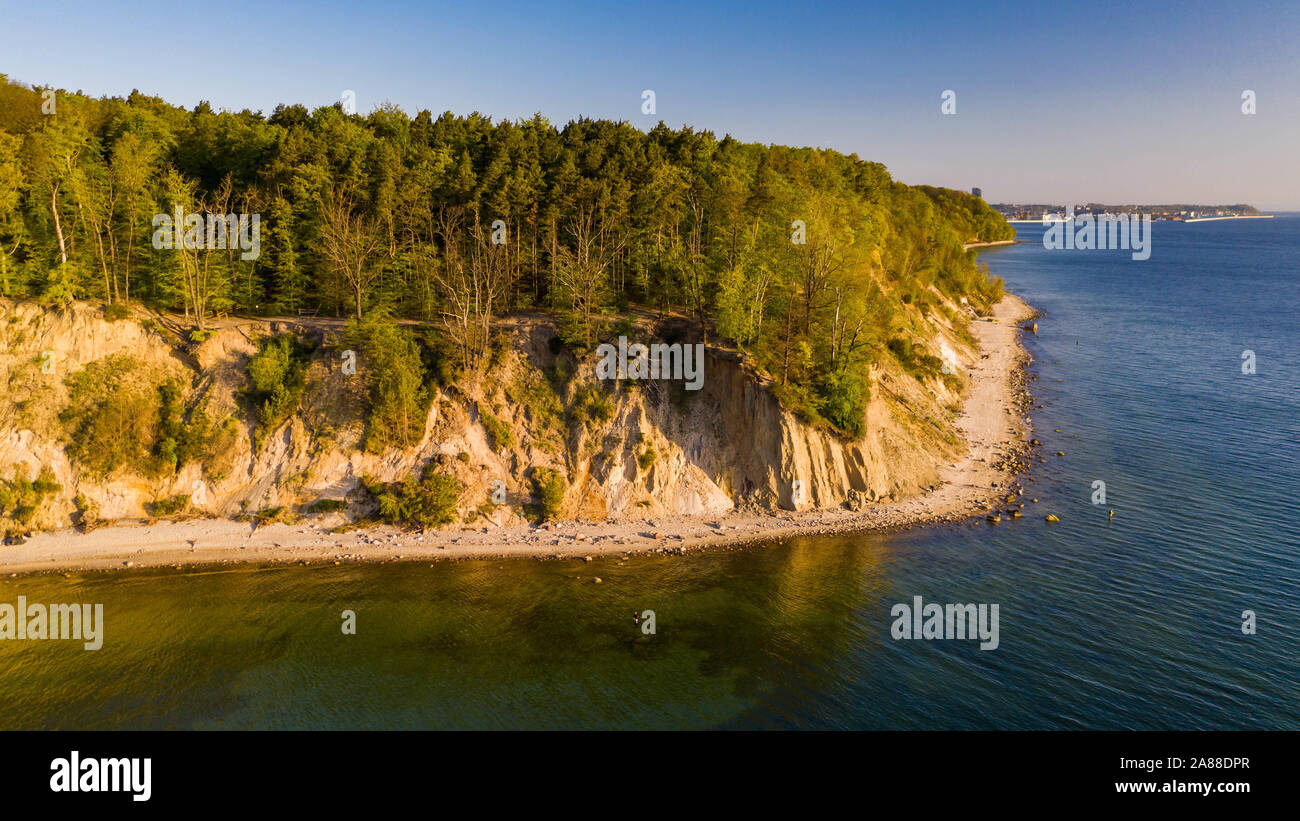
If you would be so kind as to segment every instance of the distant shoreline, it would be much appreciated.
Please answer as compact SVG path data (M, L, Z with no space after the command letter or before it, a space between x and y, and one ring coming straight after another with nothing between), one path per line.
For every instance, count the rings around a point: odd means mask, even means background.
M1222 216L1189 218L1181 220L1174 220L1163 218L1159 221L1182 222L1187 223L1244 219L1270 219L1275 218L1276 214L1262 214L1258 215L1244 215ZM1041 219L1009 219L1005 221L1010 224L1043 224ZM1047 222L1062 222L1066 220L1054 219ZM1077 215L1076 219L1080 216L1091 216L1089 215Z
M1270 219L1275 217L1275 215L1269 214L1263 214L1261 215L1243 215L1223 216L1205 217L1189 218L1181 221L1187 223L1228 220L1247 219Z
M1021 324L1038 313L1014 294L1007 294L995 307L993 317L971 322L981 355L970 368L971 386L958 423L969 450L959 461L940 468L940 485L933 491L855 511L841 509L734 513L712 517L668 515L631 520L567 521L544 525L414 531L388 526L364 527L336 533L308 522L271 524L253 528L248 523L225 519L160 520L143 524L115 524L81 534L71 529L36 534L25 543L0 549L0 573L16 574L156 567L191 569L202 567L304 564L315 565L495 558L569 559L648 552L679 553L701 549L776 542L793 537L859 532L892 532L926 524L965 521L997 504L1023 463L1029 444L1024 367L1029 357L1020 340Z

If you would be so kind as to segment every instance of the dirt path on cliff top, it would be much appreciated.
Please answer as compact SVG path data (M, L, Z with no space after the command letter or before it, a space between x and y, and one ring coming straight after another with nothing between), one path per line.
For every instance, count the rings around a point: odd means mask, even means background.
M567 522L541 527L523 526L411 532L385 526L332 534L307 523L254 526L230 520L157 521L151 524L108 526L83 535L70 529L38 534L22 545L0 548L0 572L12 573L153 566L186 566L239 563L394 561L482 557L584 557L650 551L684 552L688 550L823 533L901 529L919 524L962 519L986 509L1008 477L995 465L1024 449L1029 430L1018 403L1020 366L1026 354L1018 343L1019 323L1033 315L1032 309L1012 294L995 306L993 321L973 321L970 327L984 355L971 370L972 387L958 424L970 446L967 457L941 470L941 485L933 491L858 511L834 510L799 513L734 513L717 517L655 516L647 519L589 523Z

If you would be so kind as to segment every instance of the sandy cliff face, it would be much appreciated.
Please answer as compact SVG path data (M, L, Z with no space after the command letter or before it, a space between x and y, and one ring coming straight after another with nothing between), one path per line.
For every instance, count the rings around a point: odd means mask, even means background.
M937 480L938 464L953 457L957 449L940 437L918 436L897 421L888 401L873 398L867 409L867 432L861 439L849 440L825 428L810 426L784 408L762 383L746 372L733 352L712 350L707 354L705 385L682 412L659 389L643 389L639 395L621 397L623 428L633 431L667 457L656 464L642 484L625 483L653 500L652 510L682 513L712 513L737 506L792 510L859 505L884 497L907 495ZM621 483L602 480L594 474L613 513L636 512L620 502L636 494L622 491Z
M48 465L59 485L28 525L42 529L66 526L88 505L103 520L146 517L156 501L189 494L192 511L229 517L279 507L294 511L323 497L347 501L346 510L325 516L334 522L365 514L374 504L359 484L362 475L388 482L419 474L427 463L461 481L460 521L471 526L517 522L533 494L532 469L554 467L567 477L564 515L595 519L675 514L716 515L738 507L795 510L863 505L876 500L906 496L937 482L939 468L964 452L951 421L959 397L940 379L917 381L894 366L872 367L865 436L851 441L823 427L809 425L784 408L734 349L708 346L701 390L688 392L672 381L613 385L595 380L595 357L552 352L553 327L544 317L507 321L515 345L494 370L451 388L435 388L420 441L409 448L373 454L362 451L365 397L358 380L339 369L338 324L227 320L201 345L187 344L163 316L107 321L99 308L79 304L59 313L28 304L0 302L0 476L31 478ZM234 420L213 455L162 475L92 475L67 455L67 433L58 416L68 401L67 376L116 354L127 354L142 364L141 379L174 380L183 387L188 408L202 407L216 428ZM248 362L262 338L289 330L310 338L317 344L300 409L255 447L253 414L240 399ZM940 315L935 315L935 354L965 368L977 356ZM507 443L494 442L481 413L496 415L510 433ZM577 413L594 389L605 407L601 413ZM480 513L480 506L503 486L507 505ZM555 369L573 374L556 388Z

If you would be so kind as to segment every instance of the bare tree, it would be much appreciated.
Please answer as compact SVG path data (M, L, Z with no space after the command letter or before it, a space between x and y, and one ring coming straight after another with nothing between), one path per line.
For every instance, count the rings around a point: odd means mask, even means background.
M828 230L818 243L808 244L808 251L801 265L802 293L804 312L804 335L810 334L812 329L812 319L815 311L830 306L830 302L818 303L819 297L830 290L832 280L844 269L846 262L837 243L832 238L831 234Z
M442 304L440 312L443 323L461 352L462 362L467 372L483 361L489 345L492 322L499 304L508 292L510 284L510 261L503 244L495 244L475 212L473 225L467 230L463 227L464 215L460 209L443 207L438 211L436 232L444 247L441 262L426 257L426 263L431 269L429 276L436 285Z
M213 278L220 273L213 269L214 256L208 252L202 238L202 228L192 243L186 240L190 232L185 222L173 226L173 248L177 251L180 265L186 319L193 315L197 326L202 331L205 327L208 304L217 284ZM174 170L169 170L164 183L170 202L185 215L193 215L202 208L197 195L197 183L186 178Z
M335 272L345 280L353 296L357 319L362 320L365 292L379 274L373 260L385 244L385 238L376 221L359 210L351 194L343 189L332 188L318 199L321 210L321 252Z
M593 317L607 304L610 288L610 272L613 261L624 251L623 238L614 236L603 221L598 222L595 215L596 209L590 205L579 204L575 219L570 228L573 244L572 248L563 247L559 250L556 268L556 281L562 296L568 300L571 308L582 322L584 344L590 347L593 337Z

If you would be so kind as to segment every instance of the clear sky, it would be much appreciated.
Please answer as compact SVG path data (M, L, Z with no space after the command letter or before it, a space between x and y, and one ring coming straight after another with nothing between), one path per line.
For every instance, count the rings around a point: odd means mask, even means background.
M1300 2L1048 3L630 3L513 3L321 2L104 3L67 0L57 3L0 1L0 72L26 83L122 97L135 88L190 108L204 98L219 108L271 111L278 102L323 105L354 89L360 112L389 100L412 114L422 108L518 119L539 111L559 125L578 115L626 120L647 129L660 119L759 142L830 147L884 163L902 182L981 188L987 201L1249 202L1266 209L1300 209ZM641 91L656 91L656 115L641 114ZM956 92L956 115L941 114L941 93ZM1242 114L1242 92L1255 91L1256 114Z

